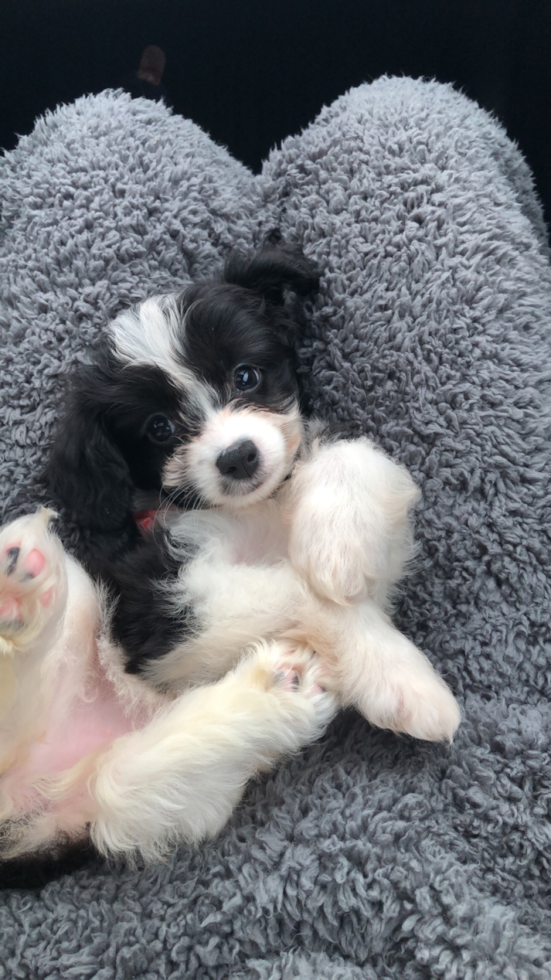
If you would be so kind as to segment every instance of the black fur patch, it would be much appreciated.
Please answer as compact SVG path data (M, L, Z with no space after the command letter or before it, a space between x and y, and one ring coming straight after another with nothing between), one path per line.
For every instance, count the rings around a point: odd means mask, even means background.
M117 554L136 543L131 517L135 490L166 492L181 506L192 507L200 503L192 474L182 473L180 486L162 488L162 472L170 455L199 433L205 421L201 407L190 392L154 363L129 363L121 358L108 340L92 364L80 368L70 390L64 417L59 425L47 474L53 497L79 529L98 535L97 552L108 553L110 535L120 536L120 545L111 552ZM273 240L254 256L231 255L220 280L201 283L187 289L176 300L177 333L173 356L208 389L207 396L217 407L249 404L276 412L288 412L298 398L296 354L297 335L305 322L299 298L317 290L319 274L299 248ZM236 387L235 371L242 364L258 369L262 380L254 390L244 392ZM172 436L162 443L151 436L150 420L157 414L168 418L174 429ZM95 543L93 536L87 553L93 555Z
M294 349L289 334L293 325L287 316L283 317L281 309L274 307L261 296L236 285L223 284L216 286L211 284L191 288L186 295L187 314L183 361L196 376L216 390L223 405L235 398L276 411L286 411L297 396L296 366ZM250 393L244 394L237 391L234 385L234 372L241 365L250 365L260 370L262 377L259 387Z
M128 673L135 674L142 672L147 662L160 659L197 630L197 624L192 607L186 606L177 611L166 594L166 586L176 585L178 574L186 562L180 558L175 559L168 546L168 532L157 528L131 553L118 563L95 568L100 578L108 587L110 593L115 601L110 623L110 635L121 646L126 656L125 668Z
M101 353L94 364L82 367L74 379L68 395L65 413L58 426L47 475L55 499L80 526L105 532L124 528L129 523L135 488L161 489L161 469L177 438L162 446L152 444L144 430L147 421L155 412L177 418L180 408L180 395L162 370L153 365L131 365L124 367L108 348Z
M21 857L0 861L0 890L13 889L37 890L66 874L70 874L91 862L97 853L88 838L74 840L67 835L59 835L48 850L40 851Z

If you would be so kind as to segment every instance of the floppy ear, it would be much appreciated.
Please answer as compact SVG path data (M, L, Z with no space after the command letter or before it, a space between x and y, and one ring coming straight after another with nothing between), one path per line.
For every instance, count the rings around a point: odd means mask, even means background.
M81 527L104 531L118 530L130 521L134 487L128 467L118 447L113 443L105 429L100 405L94 399L92 384L94 368L87 368L80 376L88 381L87 390L75 386L69 395L64 416L58 425L46 473L46 478L54 498Z
M316 291L319 287L319 273L314 263L306 257L299 246L282 243L275 244L272 239L252 258L239 253L231 253L224 269L224 281L241 286L263 295L270 302L277 305L284 303L284 288L286 287L299 296L305 296Z

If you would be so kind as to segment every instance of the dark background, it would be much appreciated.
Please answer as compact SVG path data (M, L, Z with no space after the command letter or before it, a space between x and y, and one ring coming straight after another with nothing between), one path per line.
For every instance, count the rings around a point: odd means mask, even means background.
M309 123L321 107L352 86L385 73L422 75L453 82L483 106L494 111L530 161L549 221L551 217L551 0L0 0L0 80L2 88L0 147L13 148L17 134L29 133L37 114L84 94L119 85L138 65L141 52L147 44L159 44L167 54L166 84L176 111L192 118L256 171L272 145Z

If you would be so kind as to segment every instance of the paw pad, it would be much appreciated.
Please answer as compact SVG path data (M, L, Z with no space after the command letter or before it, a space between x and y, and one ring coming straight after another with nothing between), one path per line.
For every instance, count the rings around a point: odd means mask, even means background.
M21 549L19 545L12 544L4 552L0 560L0 566L5 575L9 577L16 574L19 579L23 581L35 578L43 572L46 565L46 560L42 553L36 548L31 550L24 558L22 562L20 561Z
M282 668L276 673L275 682L285 690L290 691L295 691L299 689L301 680L298 671L291 668Z
M316 659L311 654L303 658L304 662L294 662L293 652L289 651L289 664L279 664L276 670L275 682L282 690L292 693L302 693L307 697L313 697L325 693L325 689L315 680L316 668Z

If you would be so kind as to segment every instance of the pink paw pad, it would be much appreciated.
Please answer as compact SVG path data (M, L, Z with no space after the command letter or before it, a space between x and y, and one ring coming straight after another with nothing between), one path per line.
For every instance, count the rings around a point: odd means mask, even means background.
M29 577L34 578L38 576L44 569L46 564L46 560L40 551L33 549L27 556L23 563L23 570Z
M42 606L46 607L53 601L54 595L54 588L52 587L47 590L41 595L39 600Z
M278 671L277 680L283 690L291 692L298 692L303 682L303 676L299 669L292 667L283 667ZM325 689L317 683L311 683L307 685L305 693L307 697L313 697L324 693Z
M12 543L3 551L0 561L3 567L4 572L9 576L17 572L25 578L34 578L41 574L46 565L46 560L42 553L37 549L31 550L20 565L19 563L20 553L20 545L16 543Z
M292 668L282 668L278 673L277 678L281 687L287 691L295 691L299 688L301 679L298 671Z
M46 566L46 558L37 548L33 549L21 560L21 544L12 542L2 553L0 557L0 569L7 578L2 589L4 595L0 597L0 620L4 623L18 623L24 618L23 609L23 602L28 589L22 584L37 578L44 570ZM42 606L46 607L53 601L55 588L51 587L37 596Z

